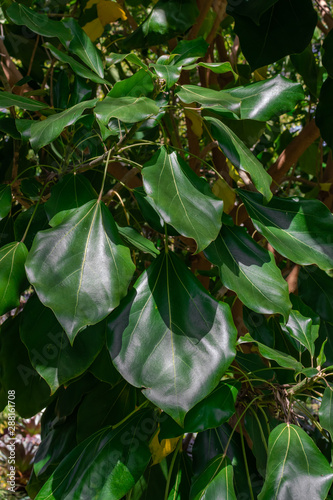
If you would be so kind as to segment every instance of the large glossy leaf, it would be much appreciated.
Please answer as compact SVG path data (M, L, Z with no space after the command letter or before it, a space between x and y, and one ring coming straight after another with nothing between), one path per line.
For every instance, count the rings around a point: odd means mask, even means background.
M243 2L234 3L234 7L231 13L235 20L235 24L234 31L239 37L242 50L252 69L253 70L277 61L287 55L302 52L310 42L317 22L317 15L313 7L311 0L279 0L272 5L271 1L268 3L272 6L263 13L259 10L260 16L252 20L245 14L243 14ZM298 15L301 11L302 15Z
M302 364L290 355L280 351L276 349L271 348L252 338L249 333L240 338L239 343L250 342L255 342L257 345L261 355L266 358L274 361L282 367L300 372L303 368Z
M143 388L144 395L170 415L182 426L186 412L212 391L235 356L235 343L236 333L229 307L212 299L206 291L182 262L170 251L167 255L161 254L140 277L133 289L109 318L108 344L114 364L125 379L133 385Z
M41 301L47 306L51 308L68 335L72 345L78 331L85 326L94 324L106 317L108 313L118 305L121 298L126 294L128 285L134 270L134 266L130 258L129 249L123 246L113 219L105 204L99 201L91 201L76 210L72 211L60 224L51 229L39 232L35 239L26 263L26 267L29 280L34 286Z
M333 225L333 216L325 205L318 200L290 199L285 199L274 197L268 204L264 204L261 196L257 194L239 190L238 192L255 226L279 253L296 263L303 265L317 264L321 269L328 270L333 268L333 247L332 243Z
M186 163L174 152L169 153L163 146L144 166L142 173L144 189L148 195L153 201L160 215L164 221L172 226L182 235L194 239L197 244L197 253L206 247L216 238L222 224L221 220L223 211L223 201L215 197L210 190L208 184L197 177Z
M4 91L0 91L0 107L4 108L8 108L12 106L16 106L23 109L30 111L38 111L43 109L48 108L48 105L35 100L20 96ZM17 4L12 4L15 5Z
M102 78L82 64L78 62L72 57L61 51L52 45L52 44L48 42L44 44L46 48L48 48L51 53L55 58L64 63L69 64L72 69L76 75L80 76L86 79L88 79L96 83L111 85L108 81Z
M279 75L274 78L239 87L224 91L226 93L240 100L241 104L240 115L242 119L249 119L262 121L266 121L274 117L293 110L298 102L304 98L304 92L301 85L293 82Z
M230 111L230 117L237 117L240 113L241 104L240 99L231 95L225 91L217 91L210 89L193 85L183 85L178 91L176 95L182 101L187 104L194 102L198 102L199 104L211 106L218 106L225 109Z
M321 316L326 321L333 323L333 278L329 276L323 271L314 266L310 266L305 268L301 268L299 275L298 286L299 295L304 302Z
M11 207L11 189L10 185L5 184L1 184L0 187L0 221L5 217L7 216L10 211Z
M20 305L20 294L23 290L26 283L26 278L24 266L28 253L26 246L21 242L12 242L0 248L0 316L11 309Z
M272 196L270 189L272 179L259 161L231 129L219 120L212 117L205 117L205 119L210 125L211 131L213 138L217 140L220 148L228 159L230 160L237 170L242 170L246 172L250 175L255 186L260 193L262 193L266 200L269 201Z
M45 210L49 219L52 219L58 212L75 208L77 208L90 201L97 198L97 194L87 179L83 175L75 174L67 174L58 181L51 189L51 196L45 204Z
M80 500L84 499L105 500L120 500L133 487L144 471L147 466L151 456L147 442L154 429L153 413L149 410L143 410L136 413L125 421L122 425L114 429L106 427L97 432L78 445L60 464L38 494L35 500Z
M117 118L125 123L133 123L145 120L149 117L159 113L159 108L152 99L144 97L133 97L130 96L126 97L118 97L120 98L107 97L102 101L98 103L95 110L96 116L106 126L111 118Z
M21 314L13 319L9 319L0 327L0 412L8 405L8 390L15 390L15 407L20 416L24 418L29 418L35 415L51 402L50 394L50 390L47 384L33 368L30 362L28 351L20 339L19 330L19 325L21 318Z
M49 19L46 14L40 14L22 4L15 3L13 2L6 11L6 13L13 22L17 25L22 25L28 28L33 32L45 37L55 37L59 39L64 46L72 38L71 31L62 22Z
M85 372L95 359L104 344L106 326L105 321L93 326L88 327L77 336L72 347L67 336L58 322L51 309L44 307L36 295L31 297L25 306L20 328L21 338L28 350L30 359L33 366L49 385L52 393L56 391L60 385L64 384Z
M212 428L217 427L228 421L231 416L235 413L235 402L239 390L239 386L228 381L219 384L209 395L190 410L186 415L183 429L169 416L161 423L161 428L159 436L160 440L168 438L173 438L181 435L185 433L191 433L200 432Z
M303 303L299 297L293 296L292 298L293 306L287 323L281 325L282 330L289 335L304 347L304 350L307 349L313 358L315 351L315 342L318 337L320 324L320 319L312 310Z
M30 142L34 150L37 151L57 138L66 127L75 123L81 116L86 109L94 107L98 100L97 98L89 101L85 101L74 106L62 112L50 116L44 120L36 122L32 122Z
M301 428L291 424L280 424L270 433L269 440L267 471L264 486L257 500L284 500L294 498L308 498L312 500L325 500L332 483L333 477L333 472L323 454L321 453L307 433Z
M326 387L324 392L319 411L319 415L320 423L330 434L333 439L333 391L331 387Z
M224 458L223 455L216 455L209 463L203 472L197 477L193 481L190 493L190 500L215 500L219 498L226 500L236 500L236 495L233 483L233 468L228 458Z
M232 227L224 225L218 237L205 251L206 257L214 264L218 266L222 282L228 288L236 292L241 301L252 310L260 313L271 314L281 313L287 321L291 306L289 298L288 286L275 263L274 256L255 242L247 233L245 229L237 226Z
M88 36L85 32L80 26L77 21L70 17L63 21L64 26L70 30L72 36L72 40L69 44L68 49L76 55L82 61L93 71L98 74L100 78L104 79L104 72L102 60L100 55L94 44L93 44Z

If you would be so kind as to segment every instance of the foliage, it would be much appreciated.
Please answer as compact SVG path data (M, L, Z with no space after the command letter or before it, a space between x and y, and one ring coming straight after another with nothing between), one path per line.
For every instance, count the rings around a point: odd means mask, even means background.
M15 409L22 418L30 418L43 410L40 442L26 490L30 498L137 500L152 498L187 500L227 498L249 499L332 498L333 350L333 222L332 97L333 23L329 4L304 0L143 1L84 0L51 2L3 0L2 7L0 118L0 410L8 405L8 391L15 391Z

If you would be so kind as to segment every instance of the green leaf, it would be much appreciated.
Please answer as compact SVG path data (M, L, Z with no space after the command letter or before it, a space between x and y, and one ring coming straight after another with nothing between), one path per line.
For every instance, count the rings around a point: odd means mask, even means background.
M321 85L322 85L322 80L323 68L319 66L319 65L312 49L312 44L309 44L305 50L299 54L294 54L290 56L290 59L297 72L301 75L303 79L305 84L308 88L314 98L318 98Z
M333 51L333 32L329 31L324 40L322 48L323 48L322 61L323 65L332 79L333 76L333 57L332 59Z
M8 108L14 106L30 111L38 111L43 109L48 108L48 105L35 100L20 96L4 91L0 91L0 108ZM12 4L15 5L17 4Z
M134 266L130 258L129 249L123 246L113 219L103 202L91 201L76 210L72 211L61 223L54 228L39 232L35 239L27 260L26 267L29 280L34 286L42 303L52 309L60 323L67 333L72 345L79 330L85 326L97 323L107 316L119 303L121 298L126 294L128 285L134 271Z
M52 394L62 385L82 374L92 363L103 346L105 339L105 321L96 325L88 327L77 336L72 347L67 336L58 322L51 309L44 307L36 295L31 297L25 307L20 328L20 337L27 348L32 365L48 384Z
M7 216L10 211L11 207L11 186L7 184L1 184L0 187L0 221Z
M315 342L318 337L320 324L320 318L309 308L297 297L293 296L292 300L293 304L293 308L290 313L288 321L284 324L281 321L281 327L284 332L288 334L308 350L313 358L315 354Z
M304 92L302 86L287 79L280 75L273 78L248 85L239 87L223 91L227 94L240 100L241 106L240 115L241 119L250 119L254 120L265 121L282 114L294 110L296 104L304 98Z
M9 318L5 323L1 325L0 346L0 371L1 375L0 380L0 412L8 404L8 390L15 390L15 408L19 415L24 418L29 418L35 415L48 405L51 401L50 396L50 390L47 384L33 368L30 362L28 352L20 338L19 331L19 325L22 313L13 319Z
M177 437L185 433L191 433L200 432L208 429L217 427L228 421L231 416L235 413L235 405L236 399L240 386L229 381L223 381L204 399L194 406L186 415L183 429L169 416L161 423L161 429L159 435L160 440Z
M215 63L208 63L200 62L199 61L198 66L203 67L209 69L214 73L219 74L223 74L227 72L232 72L235 76L235 74L231 65L230 62L226 62L220 63L221 62ZM183 68L186 69L188 68Z
M197 252L201 251L211 243L217 236L222 224L221 220L223 211L223 201L215 197L211 192L208 184L203 180L198 178L190 168L175 151L168 154L167 148L163 147L144 165L142 172L144 190L153 201L159 214L165 222L171 225L182 235L194 239L197 244Z
M138 187L134 189L133 193L142 214L146 222L156 231L160 233L166 233L164 228L166 225L167 235L179 235L178 231L175 230L171 225L165 224L163 219L158 213L158 211L153 199L148 196L147 195L142 187Z
M98 431L77 446L60 464L37 495L36 500L56 499L77 500L88 498L96 500L120 500L133 487L144 471L148 464L151 456L147 442L151 435L155 426L152 412L147 410L137 412L120 426L114 429L107 427Z
M32 122L31 127L31 132L30 143L34 150L37 151L54 140L60 135L64 128L73 124L79 119L85 110L85 109L94 107L98 101L98 99L94 99L92 100L82 102L62 112L50 116L44 120L36 122L37 121Z
M111 91L107 95L108 97L117 98L121 98L129 96L136 97L147 96L153 92L154 88L154 84L151 72L144 69L141 69L132 76L123 80L116 82L114 86Z
M102 79L104 78L104 71L101 56L99 52L88 36L85 32L80 26L77 21L70 17L66 19L62 22L65 27L69 29L73 38L72 39L68 46L68 50L72 52Z
M233 323L229 306L217 302L211 297L188 269L173 253L169 252L158 257L141 276L117 310L109 316L108 329L108 344L114 364L123 377L134 386L143 388L144 395L176 420L178 424L183 425L186 412L188 411L212 391L235 356L234 344L236 337L236 330Z
M298 288L299 295L302 300L326 321L333 323L333 279L324 272L314 266L311 266L306 268L301 268L299 275Z
M326 387L323 396L320 407L319 412L318 411L321 426L327 430L330 434L333 440L333 391L331 387Z
M333 216L325 205L317 200L292 199L273 197L269 203L264 205L261 195L247 191L237 190L255 227L280 254L298 264L304 265L317 264L321 269L328 270L333 268L333 248L332 244L333 224Z
M144 22L132 33L126 38L120 42L121 49L130 50L137 48L144 48L160 44L176 36L186 32L195 22L198 14L198 9L195 0L159 0L153 7Z
M270 314L282 314L287 321L291 307L289 297L288 286L275 262L274 256L255 242L247 233L245 229L237 226L231 227L224 225L218 237L205 251L205 255L209 261L218 266L221 279L226 287L236 292L239 298L246 306L259 313Z
M253 154L244 144L233 131L218 119L211 117L205 117L205 121L209 122L213 138L217 140L222 151L225 155L233 164L237 170L242 170L250 174L253 182L258 191L262 193L267 202L272 198L272 194L270 190L272 179L259 161Z
M85 66L78 62L70 56L54 47L51 43L47 42L44 45L51 53L55 58L62 62L70 65L75 74L80 76L86 79L88 79L96 83L110 85L110 82L102 78L92 71Z
M131 246L133 246L144 253L148 253L154 257L156 257L160 253L153 243L153 242L143 236L139 233L133 228L129 226L125 227L121 227L117 225L117 228L119 233L125 242Z
M78 443L82 441L98 430L107 426L115 425L127 417L131 412L135 410L135 388L123 381L112 388L108 383L101 383L95 387L89 393L85 395L79 406L77 417L77 439Z
M274 361L281 366L288 369L295 370L298 372L302 371L303 367L301 363L291 356L275 349L269 347L255 340L251 337L249 333L246 334L239 339L239 343L254 342L256 343L259 349L260 353L263 357Z
M270 9L264 8L265 12L260 9L257 11L259 16L250 16L256 20L249 19L243 12L243 1L233 7L231 14L235 20L235 24L234 31L239 37L242 52L253 70L277 61L287 55L302 52L310 42L317 23L317 15L313 7L311 0L279 0L273 4L269 1ZM302 15L298 15L301 11Z
M12 242L0 248L0 316L2 315L11 309L20 305L20 294L24 289L26 282L26 276L24 267L28 252L26 246L21 242Z
M190 500L215 500L219 498L227 500L236 500L236 495L233 483L233 468L230 462L230 460L222 455L216 455L208 464L204 471L199 476L194 479L190 492Z
M320 130L321 135L324 140L330 148L333 148L333 131L330 125L330 117L332 116L333 104L333 78L328 77L322 85L319 98L319 102L317 107L315 119L316 123Z
M23 237L30 221L31 222L25 237L24 243L29 251L31 247L33 242L34 237L36 236L37 232L44 229L49 229L48 220L45 212L44 205L39 205L37 206L33 205L25 211L23 211L16 217L14 225L14 232L16 241L20 241Z
M120 98L107 97L96 105L95 112L97 119L101 121L106 126L111 118L117 118L125 123L133 123L142 121L151 116L157 115L159 112L159 108L152 99L144 97L133 97L130 96L126 97L118 97Z
M264 486L257 500L284 500L287 498L308 498L312 500L319 500L326 499L329 490L333 479L333 472L326 459L316 446L306 432L296 425L288 424L280 424L270 433L269 440L267 471Z
M191 40L181 40L173 50L172 50L171 54L174 56L171 62L172 65L178 67L194 63L199 57L204 57L207 51L209 44L201 37Z
M45 210L49 219L51 219L59 212L79 207L92 200L97 198L97 194L87 179L84 175L76 174L67 174L58 181L51 189L51 196L45 204Z
M187 104L194 102L198 102L199 104L206 105L210 106L217 105L226 109L236 114L236 119L240 112L241 103L239 98L234 97L225 91L217 91L210 89L193 85L183 85L176 93L177 97L182 101Z
M104 346L99 354L89 369L89 372L93 374L97 379L103 382L107 382L113 386L122 378L119 373L114 366L109 352L106 346Z
M58 38L64 46L72 37L71 31L61 22L52 20L45 14L40 14L22 4L15 3L13 2L6 11L6 13L11 20L17 25L22 25L28 28L33 32L45 37Z
M149 67L153 67L158 77L166 81L166 90L168 90L177 82L180 77L180 72L181 72L180 68L171 65L165 64L155 64L151 63Z

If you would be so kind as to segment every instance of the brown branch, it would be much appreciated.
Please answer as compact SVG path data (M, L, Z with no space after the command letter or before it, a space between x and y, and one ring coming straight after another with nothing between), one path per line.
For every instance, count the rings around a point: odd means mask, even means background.
M193 40L197 37L201 27L210 9L213 2L213 0L209 0L207 1L199 2L200 6L200 12L195 24L192 27L189 33L188 38L189 40Z
M8 83L8 89L6 84L2 79L5 90L9 91L9 92L13 89L14 94L22 95L25 91L31 91L32 89L26 84L19 87L15 87L15 84L23 78L23 76L14 63L11 58L4 44L3 40L0 39L0 43L1 63L2 71Z
M227 4L226 0L221 0L214 2L213 6L214 10L216 13L216 18L214 22L213 26L206 40L209 45L213 42L216 36L218 30L222 21L226 16L226 10Z
M331 14L330 9L326 1L327 0L316 0L316 3L320 14L323 20L327 26L330 31L333 27L333 19Z
M267 170L273 179L272 190L274 191L278 190L278 186L282 181L289 170L298 160L308 148L320 135L319 129L316 125L314 118L303 128L299 135L295 137L287 147L280 155L274 164Z

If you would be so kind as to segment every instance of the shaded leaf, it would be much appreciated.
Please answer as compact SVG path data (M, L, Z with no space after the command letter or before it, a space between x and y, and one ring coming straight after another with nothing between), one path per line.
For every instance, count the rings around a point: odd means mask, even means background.
M86 109L94 107L98 100L97 98L92 100L82 102L62 112L50 116L44 120L36 122L32 122L30 132L31 130L30 143L34 150L37 151L54 140L60 135L64 128L73 124L78 120Z
M51 219L59 212L79 207L92 200L97 198L97 194L87 179L83 175L77 174L67 174L58 181L51 189L51 196L44 206L49 219Z
M32 365L48 384L52 394L62 385L82 374L92 363L103 346L105 339L105 322L88 327L77 336L72 347L66 335L51 309L44 307L36 295L31 297L25 306L20 328L20 336L28 350Z
M269 440L267 470L265 482L262 490L258 497L258 500L270 500L274 498L277 500L284 500L287 498L311 498L311 500L320 500L325 499L332 483L333 477L333 473L326 459L316 446L306 432L296 425L288 424L280 424L270 433Z
M12 106L16 106L23 109L30 111L38 111L43 109L48 108L48 105L35 100L24 97L10 93L11 92L2 91L0 94L0 107L4 108L8 108ZM12 5L17 5L16 3Z
M11 207L11 186L6 184L1 184L0 187L0 221L5 217L7 216L10 211Z
M218 498L222 498L226 500L236 500L236 495L233 483L233 468L228 458L223 458L223 455L216 455L209 463L203 472L199 476L195 478L192 484L190 494L190 500L215 500Z
M262 193L267 202L272 198L272 194L270 190L272 179L259 161L253 154L244 144L233 131L218 119L211 117L205 117L205 121L210 124L212 136L218 141L220 149L236 168L238 170L242 170L250 174L253 182L258 191Z
M129 249L123 246L113 219L103 202L91 201L71 213L56 227L37 234L27 260L26 267L29 280L34 286L40 299L47 307L51 307L58 320L65 330L72 345L77 332L85 326L97 323L106 317L108 313L118 305L121 298L126 294L128 285L134 270L134 266L130 258Z
M118 97L120 98L107 97L96 105L95 112L96 116L101 123L107 125L111 118L117 118L125 123L133 123L145 120L149 117L159 113L159 108L153 100L145 97L133 97L130 96L126 97Z
M259 313L272 314L281 313L287 321L291 306L289 298L288 286L275 262L273 254L260 246L247 234L246 230L237 226L231 227L224 225L218 237L205 251L207 259L218 266L222 282L228 288L236 292L239 298L246 306Z
M92 71L85 66L78 62L74 58L59 50L47 41L44 45L51 53L55 58L62 62L70 65L75 74L80 76L86 79L88 79L96 83L110 85L108 81L102 78Z
M326 387L323 396L319 410L319 417L321 426L327 430L330 434L333 440L333 392L331 387Z
M310 307L326 321L333 323L333 278L328 275L323 271L322 271L315 266L309 266L300 270L298 284L298 290L300 298Z
M235 356L234 344L236 337L236 330L233 324L229 307L225 304L219 303L209 296L205 290L188 269L172 252L161 254L140 277L133 289L122 302L118 309L108 319L108 344L114 364L125 379L134 386L143 388L144 395L170 415L182 426L186 412L212 391Z
M105 345L95 360L90 367L89 370L97 379L103 382L107 382L108 384L115 385L120 380L121 376L114 366L110 355L109 351Z
M240 10L241 15L245 16L249 18L258 25L262 15L273 5L279 0L243 0L241 6L241 12ZM228 4L227 11L228 14L233 15L234 10L237 13L239 9L239 3L232 0L228 0Z
M201 37L191 40L181 40L177 45L172 51L171 54L174 55L171 64L177 67L187 65L193 63L200 57L204 57L207 51L209 44Z
M6 13L13 22L17 25L22 25L27 27L33 32L45 37L54 37L59 39L64 46L72 37L71 31L60 21L50 20L46 14L40 14L22 4L15 3L13 2L6 11Z
M280 254L301 265L317 264L321 269L328 270L333 268L333 248L332 244L333 224L333 216L326 206L318 200L293 199L273 197L269 204L264 204L261 195L247 191L237 190L255 227Z
M68 500L77 500L85 498L93 498L97 500L119 500L133 487L144 471L147 466L151 456L147 442L154 428L153 414L149 409L137 412L120 426L114 429L107 427L98 431L77 446L60 464L37 495L36 500L41 500L61 498ZM147 432L147 421L152 423Z
M45 212L44 205L38 205L37 209L36 207L37 206L33 205L25 211L23 211L16 217L14 225L14 229L15 237L16 241L20 241L23 237L25 233L29 223L32 217L32 220L27 233L25 237L24 242L28 250L30 250L34 239L38 231L48 228L48 220Z
M201 251L212 241L216 238L222 223L223 201L216 198L211 192L208 184L197 177L189 167L176 152L169 153L163 146L144 166L142 173L143 177L143 185L146 192L153 201L157 211L164 221L172 226L182 235L194 239L197 244L197 252Z
M20 305L20 293L23 291L26 284L26 276L24 267L28 253L28 251L24 243L20 242L12 242L0 248L0 316L2 315L11 309Z
M149 253L151 255L155 257L160 253L153 243L153 242L143 236L139 233L133 228L129 226L125 227L121 227L117 225L117 228L119 233L125 242L131 246L133 246L139 250L145 253Z
M310 42L317 23L317 15L310 0L279 0L272 5L272 0L266 5L270 5L269 9L264 8L265 12L262 13L261 6L258 12L258 16L251 16L255 21L243 14L243 1L234 6L231 13L235 20L234 32L239 36L241 48L244 55L251 67L252 71L256 69L279 60L287 55L302 52ZM302 15L298 15L301 11Z
M239 388L237 383L233 384L232 381L222 382L204 399L197 404L186 414L183 429L169 416L161 422L160 439L171 438L179 436L185 433L191 433L200 432L212 428L217 427L228 421L231 416L235 413L235 403Z
M8 390L15 390L15 408L19 415L24 418L29 418L35 415L48 405L51 401L50 394L50 390L47 384L33 368L30 362L28 351L20 339L19 330L19 325L21 318L21 314L13 319L11 318L1 325L0 346L0 412L6 407L8 402Z
M333 131L330 125L330 118L332 114L333 106L333 78L327 76L327 78L321 87L318 106L317 107L315 119L316 123L320 130L321 135L324 140L330 148L333 148Z
M263 357L274 361L281 366L288 369L295 370L298 372L302 371L303 367L301 363L291 356L280 351L276 349L271 348L255 340L251 337L249 333L248 333L240 338L239 343L250 342L255 342L258 346L260 353Z

